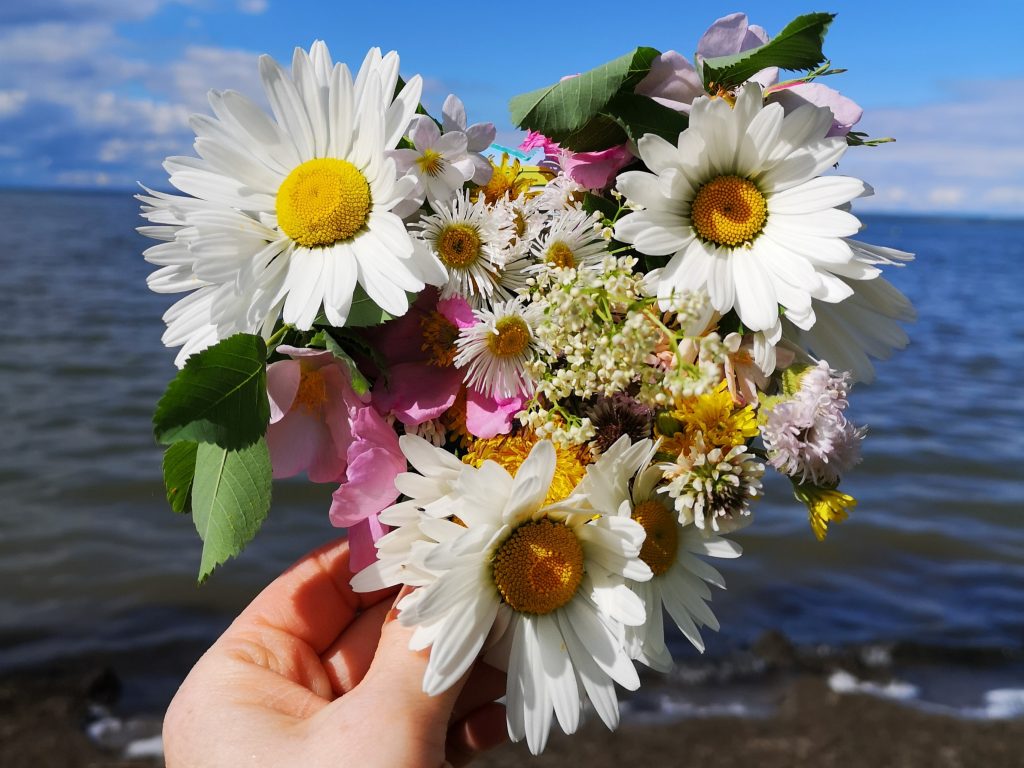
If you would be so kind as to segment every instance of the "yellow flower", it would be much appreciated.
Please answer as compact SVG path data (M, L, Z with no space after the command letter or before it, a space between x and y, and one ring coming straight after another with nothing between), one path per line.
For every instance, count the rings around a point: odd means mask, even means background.
M678 408L668 412L658 420L658 432L664 436L663 450L677 454L686 452L693 444L698 433L702 434L705 445L710 449L717 447L725 449L744 444L758 433L755 413L752 404L738 409L726 383L722 381L714 391L684 400Z
M855 498L836 489L831 489L805 484L794 484L794 495L807 506L809 513L809 519L811 527L819 541L823 541L826 537L828 524L832 522L841 522L848 518L847 510L852 509L858 504Z
M530 429L508 435L501 435L491 438L474 440L470 445L468 451L462 458L462 462L479 468L487 459L496 462L514 476L516 472L528 456L538 438ZM556 445L556 465L553 479L544 504L551 504L567 498L575 488L586 472L586 467L593 459L586 446L563 447Z
M477 188L472 197L474 203L482 193L486 204L493 204L505 196L508 191L512 200L524 195L531 196L537 191L530 192L533 187L542 187L555 175L551 172L536 166L524 166L517 158L510 166L508 154L503 153L500 166L491 161L493 172L490 180L487 184Z

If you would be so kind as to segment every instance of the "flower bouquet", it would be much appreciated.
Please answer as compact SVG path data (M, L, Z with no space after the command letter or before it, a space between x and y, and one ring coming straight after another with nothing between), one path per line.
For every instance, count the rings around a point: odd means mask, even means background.
M821 49L832 15L817 13L797 18L772 39L740 13L717 20L699 41L695 59L642 47L591 71L512 99L512 119L529 134L517 150L496 146L494 125L469 122L462 101L450 95L436 117L421 106L422 79L400 77L398 54L371 50L354 74L319 42L295 52L290 73L266 55L258 65L273 117L236 92L210 92L211 115L192 117L197 157L168 157L165 166L179 195L145 190L142 233L162 242L145 251L153 291L186 294L166 312L165 344L178 348L179 371L155 410L155 436L167 448L163 466L168 499L175 512L190 511L203 542L199 580L250 541L269 510L272 479L299 475L334 487L329 517L348 532L355 589L414 586L399 602L400 622L416 627L411 647L430 650L423 690L435 694L454 684L479 657L507 672L508 733L541 751L554 716L566 732L574 731L587 704L613 729L619 719L615 685L637 689L636 661L660 671L671 666L662 612L701 651L701 628L719 629L707 602L724 578L707 560L738 557L741 549L727 535L749 524L767 466L788 477L818 539L857 503L838 484L857 459L865 431L846 418L849 387L873 376L872 362L908 342L897 322L912 319L912 306L879 272L912 256L852 239L862 228L849 205L872 190L864 181L830 172L850 146L879 143L854 130L861 108L820 81L835 75Z

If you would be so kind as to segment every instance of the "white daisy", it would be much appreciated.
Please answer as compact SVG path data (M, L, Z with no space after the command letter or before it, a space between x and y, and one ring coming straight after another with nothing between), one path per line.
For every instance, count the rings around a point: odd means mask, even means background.
M441 265L414 253L411 237L393 209L414 190L416 180L397 177L394 161L385 156L401 139L418 104L423 82L416 75L394 96L398 75L398 54L370 50L354 81L345 64L332 64L326 45L317 41L309 52L296 48L290 76L268 56L260 57L260 75L275 117L271 119L246 98L232 91L209 93L215 117L193 116L198 158L171 157L165 163L172 185L193 198L146 196L143 216L154 222L175 216L174 247L159 246L146 252L146 258L164 267L149 278L155 289L167 292L196 291L170 309L166 343L181 343L193 351L238 331L268 333L279 317L301 329L310 329L322 305L330 323L344 326L357 284L383 309L398 316L408 309L407 293L445 279Z
M458 350L454 360L456 367L466 369L465 380L467 385L489 397L512 397L521 393L531 394L535 385L527 369L539 350L539 343L535 334L536 310L532 305L524 307L519 298L494 304L493 310L479 309L474 310L478 323L462 330L455 343Z
M764 105L760 85L749 83L741 87L733 107L724 99L699 98L694 102L688 126L674 145L651 133L638 141L639 154L650 172L634 171L620 174L616 186L639 211L623 216L615 226L615 237L647 255L672 257L658 275L658 296L706 288L715 309L722 314L734 309L748 331L763 331L774 341L779 335L779 305L795 317L808 316L812 298L834 303L849 295L848 287L837 277L855 256L845 238L860 230L860 221L842 207L870 190L862 181L844 176L819 176L841 158L847 146L844 137L826 137L832 123L831 110L807 105L785 115L780 104Z
M595 224L602 218L600 213L589 214L582 210L572 208L556 213L552 218L547 232L534 242L532 250L538 269L553 268L591 269L599 267L607 253L607 242L602 236L599 228L595 230Z
M643 531L633 520L574 512L575 496L555 505L543 506L555 472L556 454L550 441L538 442L513 477L492 461L476 471L467 470L455 481L457 521L422 517L418 523L427 552L423 560L435 577L399 602L401 623L417 627L409 647L431 650L423 686L431 695L447 689L466 672L486 645L486 661L507 670L507 724L513 740L525 739L535 755L544 748L554 713L564 732L575 732L587 697L607 725L614 729L619 719L614 683L632 690L639 686L639 678L622 645L624 626L642 622L645 609L623 580L649 578L650 570L638 559ZM396 584L394 564L382 554L382 559L359 574L352 585L367 591ZM407 435L400 440L405 451L417 440L416 452L443 451ZM437 490L425 488L432 500ZM392 520L387 509L381 520Z
M797 326L787 317L783 319L784 337L804 349L811 351L817 358L825 359L838 368L850 371L854 382L861 381L869 383L874 379L874 366L869 358L886 359L897 349L903 349L909 342L908 336L898 323L913 321L917 315L908 298L881 276L866 280L841 279L850 288L851 296L838 303L813 302L812 306L816 319L813 326L805 329Z
M719 623L705 602L712 598L707 583L724 588L724 580L717 570L699 559L697 555L731 558L741 555L740 545L702 531L691 524L683 525L663 495L655 491L664 477L660 468L649 465L656 448L649 439L631 445L629 436L620 437L591 467L577 490L589 498L605 501L609 505L598 510L604 514L631 518L641 524L646 532L639 558L652 570L652 579L642 581L627 580L627 584L644 602L647 618L644 624L626 627L626 641L632 657L659 671L668 671L672 661L665 639L662 606L691 643L702 653L705 647L698 628L705 626L717 631Z
M441 299L462 296L474 307L481 307L496 299L510 299L513 294L502 284L501 269L506 259L506 252L513 235L512 224L507 215L493 211L480 199L471 203L467 192L462 191L448 204L439 204L436 214L424 217L418 225L420 231L414 241L415 246L440 262L447 271L447 280L442 284Z

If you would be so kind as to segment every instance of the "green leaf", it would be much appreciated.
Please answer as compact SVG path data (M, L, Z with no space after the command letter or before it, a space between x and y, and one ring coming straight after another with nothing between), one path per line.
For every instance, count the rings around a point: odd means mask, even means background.
M775 37L765 44L733 55L704 59L701 72L706 90L712 94L719 88L731 88L744 82L763 69L770 67L777 67L787 70L808 70L819 66L826 60L822 47L828 28L835 15L830 13L812 13L799 16L791 22Z
M390 320L393 316L378 306L367 294L361 285L356 285L351 308L344 327L365 327L378 325Z
M197 443L189 441L176 442L168 447L164 454L162 465L167 500L175 513L187 513L190 509L190 499L196 463Z
M262 338L248 334L237 334L190 357L184 367L170 383L159 402L153 419L155 438L162 444L189 441L211 443L230 449L250 445L264 435L269 421L270 411L266 388L266 347Z
M600 212L607 220L614 220L619 210L618 205L612 201L604 197L589 192L585 192L583 197L582 204L583 209L588 213Z
M264 438L250 446L236 451L205 443L198 446L192 495L193 520L203 543L198 580L202 583L217 566L238 554L253 537L266 517L270 506L272 473L269 452Z
M358 395L362 395L369 391L369 382L362 373L353 359L338 343L330 334L325 334L324 342L326 350L330 352L338 360L344 364L348 368L353 389Z
M641 47L625 55L581 75L513 98L510 102L510 111L513 123L524 129L535 130L560 143L564 148L575 151L592 151L606 149L625 140L625 133L614 120L603 114L614 97L621 93L631 93L636 86L648 73L652 62L659 52L650 47Z
M688 116L661 104L646 96L632 93L621 93L615 97L609 105L607 112L625 131L629 139L636 142L645 134L652 133L660 136L674 145L678 140L679 134L688 127Z

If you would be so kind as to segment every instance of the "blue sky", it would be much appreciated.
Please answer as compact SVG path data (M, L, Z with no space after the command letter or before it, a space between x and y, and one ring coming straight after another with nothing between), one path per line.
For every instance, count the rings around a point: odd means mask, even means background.
M516 137L506 113L507 98L597 65L640 44L691 54L702 31L717 17L741 9L774 35L795 15L816 9L839 13L825 47L834 64L850 70L828 82L867 108L861 127L873 134L896 136L896 144L849 151L841 171L867 179L878 193L858 209L1006 215L1024 215L1024 58L1017 52L1024 10L1013 2L930 3L925 13L919 3L837 0L820 6L794 2L756 3L744 7L717 3L646 2L633 4L597 2L510 6L499 12L482 3L366 3L275 0L13 0L0 6L0 186L130 188L136 181L165 186L160 163L165 155L191 153L187 114L206 110L205 93L208 88L234 88L260 99L255 57L263 51L288 62L294 46L325 38L335 58L357 66L371 44L400 51L403 75L423 74L427 106L436 108L450 91L464 99L472 121L493 120L506 143Z

